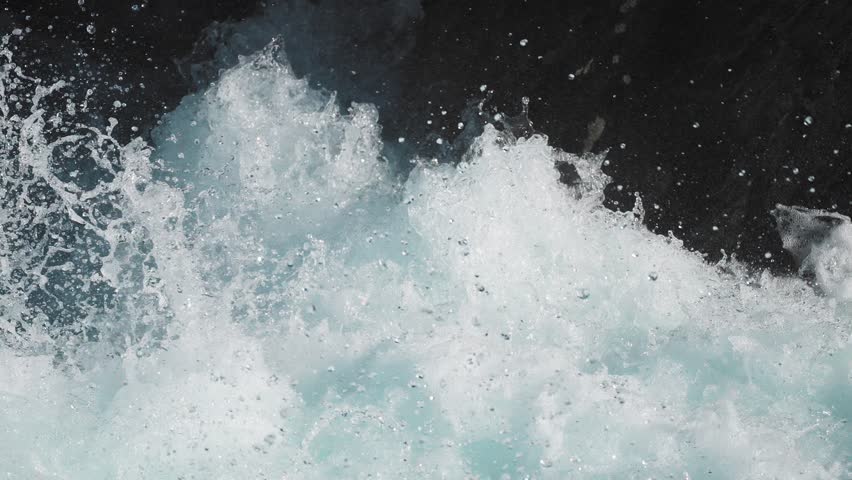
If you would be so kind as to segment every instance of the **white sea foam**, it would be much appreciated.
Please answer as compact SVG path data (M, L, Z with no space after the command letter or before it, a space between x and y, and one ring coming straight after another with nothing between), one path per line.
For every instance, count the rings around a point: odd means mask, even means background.
M40 338L9 327L0 354L0 470L10 478L121 479L186 478L848 478L850 466L850 304L843 296L820 296L801 279L749 275L734 262L709 266L674 238L650 234L634 216L602 208L601 156L578 157L553 149L541 135L515 140L488 126L457 166L420 162L408 178L400 178L382 157L377 113L370 105L355 105L343 116L330 97L295 77L275 44L229 70L204 93L189 97L164 121L153 153L138 141L121 148L96 190L121 212L108 219L87 206L83 194L52 170L38 112L4 124L7 151L31 160L33 179L12 179L18 186L43 180L67 204L52 210L104 242L100 271L89 274L115 291L113 303L82 315L82 323L102 333L95 341L58 333L47 317ZM39 289L38 282L1 295L5 322L13 323L34 307L20 298ZM0 278L12 285L16 263L43 275L29 253L5 249ZM555 161L572 161L584 182L572 191L559 184ZM97 145L113 145L108 136L96 133ZM4 209L4 220L29 213Z
M778 204L772 214L776 219L778 230L784 246L794 257L802 275L813 275L817 288L832 296L845 299L852 299L852 227L849 217L835 213L799 207L788 207Z

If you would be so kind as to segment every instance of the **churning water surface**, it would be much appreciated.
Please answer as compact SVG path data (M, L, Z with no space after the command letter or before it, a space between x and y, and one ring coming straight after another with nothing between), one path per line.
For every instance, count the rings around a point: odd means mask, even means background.
M674 237L654 235L641 225L641 199L632 213L603 209L603 155L576 156L551 147L543 134L517 138L489 124L456 162L386 158L375 107L356 103L343 115L334 97L297 78L276 43L244 59L166 116L151 146L138 139L123 146L104 130L73 122L86 99L63 97L63 84L43 86L15 64L6 36L0 70L0 199L0 477L20 479L156 479L519 478L849 479L852 443L849 253L849 230L843 225L809 250L820 290L799 279L750 272L732 259L712 266ZM583 181L571 187L560 184L555 161L572 162Z

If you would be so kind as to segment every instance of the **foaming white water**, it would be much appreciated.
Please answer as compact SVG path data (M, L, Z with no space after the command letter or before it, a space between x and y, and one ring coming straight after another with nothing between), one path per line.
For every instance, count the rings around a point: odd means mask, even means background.
M99 218L65 180L52 183L71 208L59 209L107 243L98 277L116 291L114 304L85 316L86 324L108 333L88 342L55 335L37 340L64 354L61 361L28 346L36 341L26 335L0 349L0 470L12 478L693 478L848 478L850 466L850 304L842 297L820 297L799 279L747 276L734 262L712 267L671 239L650 234L633 217L603 209L601 157L578 157L554 150L541 135L515 141L488 127L458 166L419 163L407 179L398 178L382 157L375 108L359 104L342 116L331 98L295 78L275 46L234 66L203 94L187 98L166 120L153 153L137 142L121 149L112 173L97 186L121 212L114 218ZM559 185L555 160L574 162L585 182L576 192ZM47 158L47 141L17 142L20 157ZM2 305L28 306L3 292ZM48 165L33 176L55 180ZM22 118L16 125L46 126ZM2 279L14 276L4 263Z
M773 212L784 246L794 257L802 274L812 275L818 288L833 296L852 300L852 225L849 217L835 213L798 207L789 207L778 205Z

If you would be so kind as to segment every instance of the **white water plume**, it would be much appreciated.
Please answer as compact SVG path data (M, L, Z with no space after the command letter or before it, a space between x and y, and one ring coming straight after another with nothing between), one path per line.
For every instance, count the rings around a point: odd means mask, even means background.
M0 353L0 471L10 478L113 479L210 478L805 478L844 479L850 474L850 303L847 297L818 295L801 279L749 274L734 261L710 266L674 238L652 235L633 216L603 209L602 156L575 156L550 147L543 135L513 140L488 126L464 158L454 165L412 159L417 167L403 179L381 155L378 116L373 106L357 104L341 115L333 98L295 77L275 44L230 68L204 92L186 98L159 129L153 150L138 141L120 146L106 133L87 127L54 129L34 97L16 93L26 108L15 108L9 92L28 88L11 67L2 69L4 186L3 222L0 304L5 331ZM42 290L69 304L83 303L98 291L105 297L58 323ZM40 251L15 240L20 225L39 225L46 243ZM573 192L558 182L557 160L573 163L583 181ZM86 184L67 163L91 161ZM51 202L36 204L42 191Z

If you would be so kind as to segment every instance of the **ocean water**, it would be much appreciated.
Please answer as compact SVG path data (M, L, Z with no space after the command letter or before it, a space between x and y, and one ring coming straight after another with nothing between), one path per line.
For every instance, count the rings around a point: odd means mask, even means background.
M0 73L0 200L0 476L16 479L325 479L352 478L606 479L847 479L852 471L852 368L849 228L843 223L800 250L812 280L751 271L733 259L710 265L674 237L651 234L642 224L641 198L632 212L618 213L602 207L605 155L576 155L553 148L542 133L518 138L489 123L461 158L440 163L427 157L391 158L382 145L378 111L370 104L353 104L342 113L334 94L315 89L294 74L278 41L236 62L203 91L190 96L165 117L150 146L138 139L124 145L111 137L111 127L79 125L73 120L86 101L64 93L64 84L41 85L17 65L4 37ZM571 188L558 183L557 161L572 162L583 181ZM784 240L801 247L807 222L798 218Z

